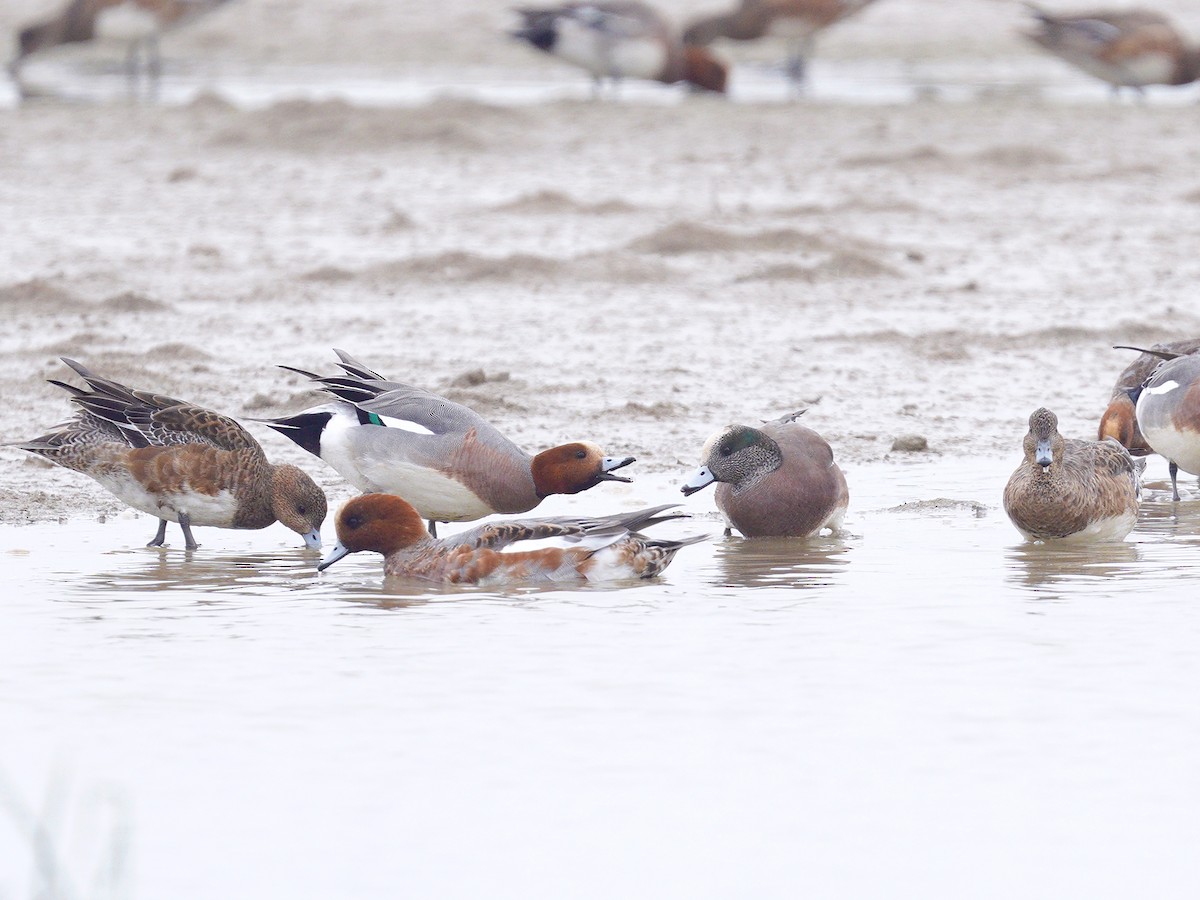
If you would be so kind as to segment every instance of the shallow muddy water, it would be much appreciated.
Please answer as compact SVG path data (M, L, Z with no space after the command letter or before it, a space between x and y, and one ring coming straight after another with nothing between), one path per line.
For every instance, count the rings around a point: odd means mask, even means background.
M712 533L711 542L683 549L665 577L652 583L577 590L457 591L381 582L378 556L356 555L322 575L288 532L198 532L200 552L142 548L154 525L144 516L5 527L0 534L6 600L0 607L0 716L7 728L1 776L43 817L76 884L123 885L113 896L419 896L669 896L1182 897L1194 892L1198 744L1200 502L1169 503L1158 467L1140 524L1127 543L1078 551L1023 545L999 508L999 491L1015 460L922 459L850 468L849 535L806 543L723 539L708 493L684 503L698 517L659 530ZM594 491L561 507L599 511L674 500L678 480L655 475L608 493ZM30 860L0 881L16 897L34 860L22 833L9 820L0 829L0 858Z

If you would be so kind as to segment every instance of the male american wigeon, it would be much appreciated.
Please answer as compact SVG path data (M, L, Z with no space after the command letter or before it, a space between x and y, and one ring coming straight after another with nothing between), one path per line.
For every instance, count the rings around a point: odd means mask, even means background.
M797 89L805 79L807 62L814 49L816 36L825 29L870 5L875 0L743 0L731 12L700 18L684 29L683 38L686 45L706 46L719 39L742 41L756 40L770 35L784 38L790 44L786 72Z
M608 457L592 442L574 442L554 447L530 457L472 409L420 388L388 380L338 349L343 374L326 377L284 366L311 379L333 401L286 417L264 421L330 465L360 491L394 493L406 498L428 521L436 534L435 521L469 521L496 513L511 514L528 512L551 494L575 494L607 481L630 481L613 472L635 461L633 457Z
M832 448L819 433L796 422L802 410L758 427L731 425L711 436L701 451L702 465L681 490L687 496L716 481L716 503L729 525L747 537L774 536L806 537L826 527L837 532L848 504L848 490L844 475L834 461Z
M127 42L126 73L132 92L144 66L151 93L157 92L162 66L158 43L160 36L224 5L230 0L69 0L58 13L50 18L24 28L18 33L17 54L7 66L19 92L25 94L19 73L22 63L31 55L61 45L103 39Z
M335 519L339 542L317 569L323 570L352 552L371 551L383 554L385 574L446 583L491 585L546 582L599 581L653 578L663 571L682 547L705 539L703 535L673 541L644 538L637 530L682 516L678 514L658 515L673 506L667 505L599 518L547 518L493 522L440 540L429 535L419 512L405 500L392 494L366 494L346 502Z
M1037 29L1023 32L1024 36L1085 72L1109 84L1115 94L1123 87L1131 87L1140 94L1147 85L1182 85L1200 79L1200 48L1191 47L1165 17L1149 10L1135 9L1103 11L1070 15L1058 15L1045 11L1030 2L1027 6L1037 20Z
M239 529L262 529L277 521L301 535L309 548L320 549L320 527L327 513L326 496L307 474L292 465L270 465L259 443L233 419L188 402L130 388L92 373L79 363L64 357L62 361L84 379L90 391L57 381L50 382L68 391L80 409L75 417L38 438L16 445L62 466L89 475L127 505L160 518L157 533L147 546L162 546L168 521L180 523L188 549L198 548L190 527L205 526Z
M1028 541L1070 540L1119 541L1124 539L1136 523L1141 497L1140 477L1137 466L1127 450L1114 440L1088 441L1064 438L1058 431L1057 416L1048 409L1040 408L1029 417L1029 430L1023 440L1024 459L1010 477L1003 494L1003 505L1011 521Z
M1112 438L1122 444L1135 456L1144 456L1152 451L1137 424L1135 405L1144 383L1163 360L1200 351L1200 339L1188 339L1173 342L1157 343L1145 350L1121 372L1113 388L1110 401L1099 423L1098 439ZM1118 346L1113 349L1141 350L1135 347Z
M1136 414L1137 424L1151 449L1168 460L1172 483L1173 499L1178 501L1177 473L1179 469L1192 474L1200 474L1200 353L1190 353L1162 361L1146 381L1136 399Z
M705 48L685 45L677 33L656 10L641 2L577 2L551 7L517 9L523 24L510 34L540 50L581 68L591 74L598 94L604 78L616 82L623 78L636 78L668 83L685 82L708 91L724 93L727 79L727 66Z

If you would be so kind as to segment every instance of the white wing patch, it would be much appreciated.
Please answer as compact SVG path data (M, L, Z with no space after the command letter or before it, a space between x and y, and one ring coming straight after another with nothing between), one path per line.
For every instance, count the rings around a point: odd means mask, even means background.
M1152 395L1159 395L1168 393L1176 389L1180 386L1178 382L1171 380L1152 388L1147 388L1146 392Z
M533 540L520 540L502 548L501 553L515 553L534 552L547 549L581 549L594 552L609 546L627 535L622 529L616 531L582 536L578 535L557 536Z
M434 435L435 432L416 422L372 413L387 427L394 428L415 434L428 435Z

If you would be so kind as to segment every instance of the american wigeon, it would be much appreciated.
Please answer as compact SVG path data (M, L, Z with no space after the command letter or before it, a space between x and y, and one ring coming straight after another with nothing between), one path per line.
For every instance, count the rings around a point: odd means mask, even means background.
M820 434L796 422L802 410L756 428L744 425L731 425L711 436L701 451L702 465L681 490L687 496L716 481L716 503L730 527L748 537L771 536L805 537L827 528L838 531L848 503L848 490L844 475L834 461L832 448Z
M1029 417L1029 430L1023 440L1024 459L1008 480L1003 496L1003 505L1011 521L1028 541L1070 540L1119 541L1126 537L1136 523L1141 494L1140 478L1137 466L1127 450L1114 440L1088 441L1064 438L1058 431L1056 414L1041 407Z
M786 39L790 46L785 72L797 89L805 79L807 59L812 55L817 34L834 24L862 10L875 0L743 0L730 12L698 19L685 28L682 38L687 45L706 46L718 39L749 41L772 35Z
M1139 350L1140 354L1119 376L1113 388L1109 404L1102 416L1098 430L1098 439L1112 438L1122 444L1135 456L1144 456L1152 451L1137 424L1135 405L1143 384L1163 360L1200 351L1200 339L1190 339L1156 344L1147 350L1135 347L1118 346L1113 349Z
M50 382L68 391L80 411L71 419L38 438L16 445L62 466L89 475L127 505L160 518L157 533L147 546L162 546L168 521L180 523L188 549L198 548L190 526L209 526L238 529L262 529L277 521L301 535L309 548L320 549L320 527L328 510L325 495L306 473L291 465L270 465L257 441L233 419L193 404L140 390L97 376L79 363L64 357L62 361L84 379L90 391L54 380Z
M344 352L336 349L344 374L326 377L284 366L311 379L332 401L297 414L264 421L330 465L360 491L394 493L407 499L429 522L433 532L437 521L469 521L496 513L515 514L529 511L551 494L575 494L607 481L630 481L613 472L635 461L633 457L608 457L592 442L572 442L529 456L473 410L420 388L388 380Z
M1163 360L1146 381L1136 399L1136 414L1137 424L1151 449L1168 460L1172 483L1173 499L1178 501L1177 474L1179 469L1192 474L1200 474L1200 353L1190 353Z
M17 54L7 66L19 92L25 94L19 73L23 61L32 54L65 44L87 42L99 38L108 38L127 42L126 71L131 90L135 87L143 63L149 79L151 91L156 91L161 74L161 58L158 45L160 36L224 5L230 0L69 0L58 13L50 18L24 28L19 33Z
M1023 32L1025 37L1083 71L1109 84L1115 94L1123 87L1131 87L1140 94L1147 85L1181 85L1200 79L1200 48L1189 47L1180 34L1164 16L1148 10L1101 11L1072 15L1056 15L1045 11L1031 3L1026 3L1028 8L1038 21L1036 30Z
M392 494L366 494L346 502L335 519L339 542L317 569L323 570L352 552L371 551L383 554L385 574L458 584L502 584L583 581L593 582L655 577L665 569L680 548L705 539L702 535L679 540L652 540L637 531L682 516L678 514L658 515L673 506L667 505L599 518L547 518L493 522L440 540L431 536L423 525L421 514L405 500ZM528 547L534 541L555 546Z
M722 93L726 90L727 66L705 48L685 45L676 32L657 11L641 2L577 2L553 7L516 9L523 21L511 34L538 49L584 69L592 75L597 95L604 79L640 78L671 84L682 81L706 90Z

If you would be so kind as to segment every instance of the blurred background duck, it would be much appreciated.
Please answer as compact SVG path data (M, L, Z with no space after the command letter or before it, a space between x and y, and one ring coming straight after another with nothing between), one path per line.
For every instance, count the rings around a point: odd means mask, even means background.
M510 34L544 52L583 69L593 76L595 96L599 96L605 79L615 84L627 77L670 83L685 82L699 89L719 93L726 92L727 66L705 47L685 45L674 28L654 9L640 2L598 2L594 3L570 3L553 7L516 9L523 23Z

